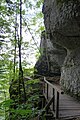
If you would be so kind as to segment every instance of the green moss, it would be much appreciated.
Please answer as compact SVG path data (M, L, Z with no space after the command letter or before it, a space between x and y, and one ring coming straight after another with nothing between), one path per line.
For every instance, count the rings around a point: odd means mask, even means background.
M70 1L75 1L73 0L57 0L57 3L65 3L63 2L68 3Z
M61 3L62 5L65 1L67 4L67 2L72 0L56 0L58 5L59 4Z
M63 4L64 3L68 4L69 1L70 3L70 1L74 3L79 2L78 0L56 0L57 2L57 4Z

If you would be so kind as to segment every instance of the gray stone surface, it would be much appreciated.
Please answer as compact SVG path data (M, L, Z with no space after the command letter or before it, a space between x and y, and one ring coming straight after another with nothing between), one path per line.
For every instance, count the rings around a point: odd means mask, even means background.
M67 54L67 56L64 62L64 64L62 68L61 79L61 83L63 87L64 90L70 92L71 94L72 96L72 94L76 96L79 96L80 98L80 49L77 49L73 51L69 51Z
M72 1L74 0L69 0L66 4L65 0L62 4L62 2L56 2L59 0L44 0L44 5L43 9L44 17L44 21L47 33L50 33L51 35L52 40L54 37L54 41L59 44L60 44L65 47L69 49L74 49L76 47L77 49L77 45L79 48L80 44L80 40L79 42L80 36L80 2L78 0ZM72 43L73 41L73 45Z
M80 0L44 0L43 10L44 18L44 22L47 34L50 34L50 41L52 42L53 46L56 44L61 46L67 50L67 55L64 61L64 58L62 62L63 63L64 63L62 67L61 76L61 84L63 88L67 91L72 94L73 92L73 95L80 96L80 63ZM59 59L58 60L55 56L56 60L57 62Z
M53 45L50 39L50 35L49 34L47 35L44 31L42 34L40 47L41 51L41 55L38 61L35 66L35 67L37 70L38 74L43 75L52 76L56 75L60 75L61 73L61 67L63 63L64 59L66 55L66 50L59 45L58 46L55 42Z

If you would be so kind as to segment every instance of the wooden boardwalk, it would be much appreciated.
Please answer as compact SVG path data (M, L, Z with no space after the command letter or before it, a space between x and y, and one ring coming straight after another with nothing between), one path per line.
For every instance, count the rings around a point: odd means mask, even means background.
M64 94L62 94L64 95L60 94L59 101L59 118L73 118L80 117L80 103L68 95Z
M43 93L48 103L48 100L49 102L54 95L54 98L51 103L50 106L50 108L53 113L55 118L58 118L62 120L62 119L66 119L70 120L71 118L75 118L80 117L80 102L76 100L72 97L68 95L64 94L63 93L63 92L60 87L59 85L52 83L48 82L45 78L44 87L44 93Z

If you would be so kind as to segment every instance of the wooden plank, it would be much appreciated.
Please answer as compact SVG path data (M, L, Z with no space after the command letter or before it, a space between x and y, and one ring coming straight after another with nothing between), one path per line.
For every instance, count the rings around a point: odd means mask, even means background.
M55 97L57 97L56 104L56 108L55 113L56 111L56 116L54 117L58 118L59 116L59 92L57 92L57 96Z
M75 116L77 115L73 116L67 116L61 117L57 120L71 120L76 118L79 120L80 118L80 115ZM79 118L79 119L78 119L78 118Z
M53 87L53 97L54 95L53 102L53 111L55 111L55 89Z
M53 99L54 95L50 100L49 102L48 100L48 102L45 107L44 107L42 112L39 116L44 114L45 113L45 109L46 111L50 106L53 101Z
M48 98L48 83L47 85L47 100Z
M45 114L45 117L53 117L53 115L51 114Z
M50 105L50 110L53 115L56 113L52 110L51 106ZM44 96L46 100L47 104L49 101L47 99L45 93ZM55 95L53 98L54 100Z
M67 117L71 116L69 117L74 116L80 116L80 112L72 111L67 111L69 110L66 111L62 112L64 111L60 112L59 117L59 118L62 117Z
M63 111L66 110L64 111L70 110L74 111L72 110L80 111L80 108L60 108L59 111Z
M48 109L51 104L53 101L54 95L49 101L45 107L44 108L44 109Z
M80 106L60 106L59 105L60 109L62 108L66 108L64 109L69 108L76 108L80 109Z

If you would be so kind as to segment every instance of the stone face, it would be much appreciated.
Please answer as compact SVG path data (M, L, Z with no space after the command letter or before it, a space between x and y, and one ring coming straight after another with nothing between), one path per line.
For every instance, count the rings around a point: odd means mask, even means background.
M79 42L80 36L80 19L79 21L80 17L80 2L78 0L72 1L74 0L70 0L67 2L63 1L65 2L58 2L58 0L44 0L44 5L43 9L44 17L44 21L47 33L50 33L53 40L54 37L54 41L59 44L69 49L74 49L76 46L76 48L80 46L80 40ZM70 44L73 42L73 45Z
M73 93L74 96L80 96L80 63L80 0L44 0L43 10L44 18L44 22L47 34L50 34L50 40L54 47L55 43L56 44L61 46L67 50L67 55L65 59L63 59L61 66L62 66L61 75L61 84L63 88L67 91L71 93ZM55 56L56 60L57 62L57 58Z
M51 40L50 39L50 35L49 34L47 35L44 31L42 34L40 47L41 51L41 55L38 61L35 66L35 67L37 70L37 74L42 75L49 76L60 75L61 73L61 67L63 63L64 59L66 55L66 50L59 45L55 43L56 44L52 44Z
M67 56L64 62L64 66L62 67L61 80L61 85L62 85L64 90L69 92L74 95L80 97L80 49L76 49L76 50L70 52L70 50L67 54Z

